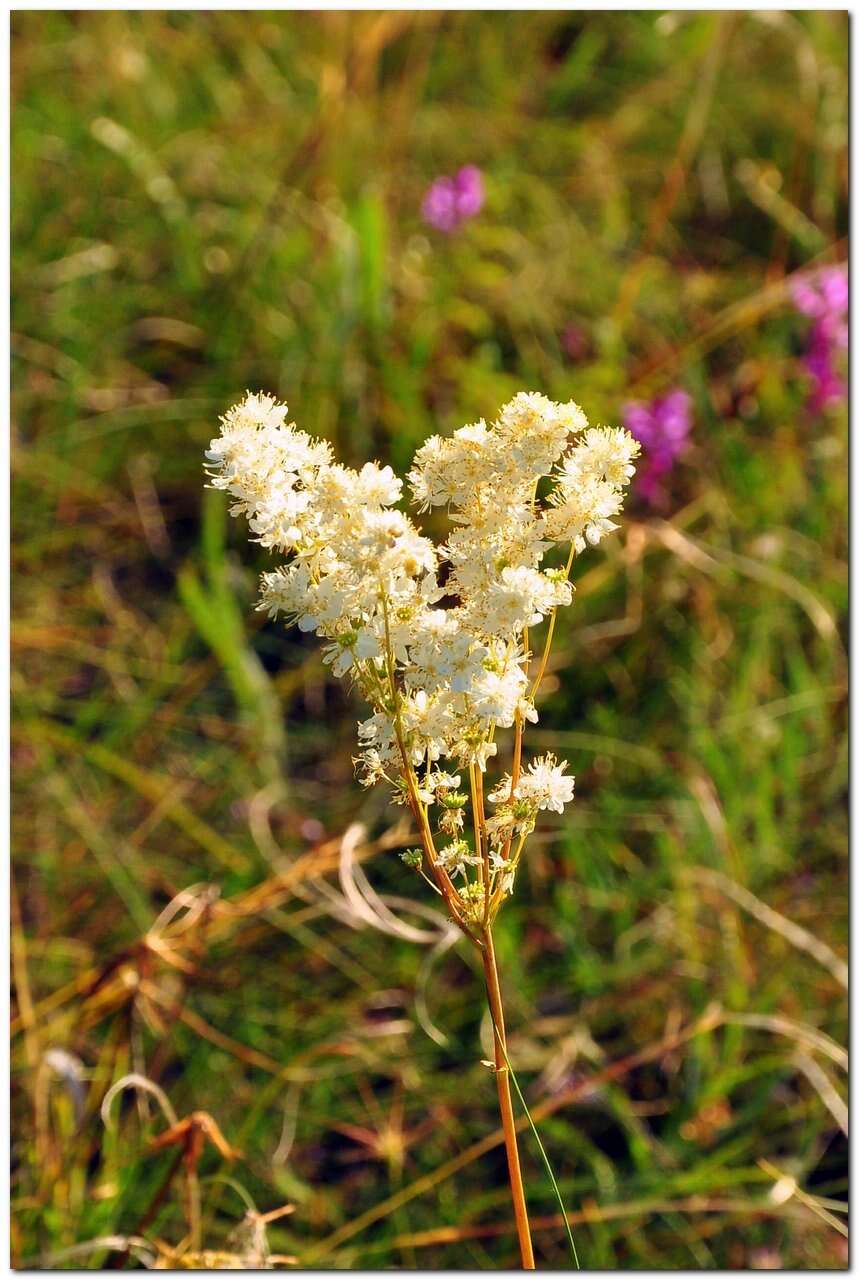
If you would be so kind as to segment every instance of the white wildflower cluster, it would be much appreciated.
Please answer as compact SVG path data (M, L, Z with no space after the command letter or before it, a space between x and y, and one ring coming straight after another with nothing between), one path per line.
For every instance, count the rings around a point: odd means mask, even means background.
M521 771L514 787L511 775L506 775L488 797L496 811L485 825L493 855L503 863L509 861L505 853L498 853L499 849L508 850L514 836L523 841L533 828L538 811L551 810L561 814L566 806L574 797L574 778L565 774L567 761L558 762L554 756L550 753L531 761L526 772Z
M515 727L520 748L523 723L537 720L528 632L573 598L568 576L573 555L611 532L640 446L626 431L589 426L576 403L557 404L537 393L520 393L502 409L495 423L468 425L447 438L432 436L417 452L408 479L418 511L447 507L452 525L446 542L437 548L396 505L403 485L390 468L367 462L359 472L334 462L330 446L287 423L287 407L268 396L250 394L225 416L206 456L211 483L233 497L232 513L245 515L256 541L287 558L284 564L262 576L260 608L324 639L324 658L336 676L350 675L373 711L359 726L358 774L367 786L385 778L421 824L425 860L459 922L483 920L511 888L518 852L540 809L560 811L572 797L573 782L550 755L519 770L490 792L497 811L487 820L478 816L474 846L464 836L464 813L497 749L497 730ZM543 568L543 559L559 546L569 550L565 568Z

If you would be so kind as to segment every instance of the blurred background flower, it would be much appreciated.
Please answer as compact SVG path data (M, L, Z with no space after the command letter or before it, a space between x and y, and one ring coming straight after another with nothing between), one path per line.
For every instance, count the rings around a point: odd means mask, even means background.
M650 402L628 402L623 409L623 423L642 446L642 457L637 470L635 488L648 504L663 506L667 498L665 482L676 462L686 450L692 426L691 409L691 397L683 389L676 389Z
M845 265L826 268L815 274L800 276L792 285L793 299L799 313L813 320L807 339L807 347L801 361L812 382L808 403L810 411L817 413L846 398L846 384L840 370L848 344L848 313L849 299L848 272Z
M431 185L423 201L422 211L425 221L437 229L449 233L457 229L462 223L475 216L481 210L484 200L484 183L481 171L475 165L465 165L452 177L440 176Z

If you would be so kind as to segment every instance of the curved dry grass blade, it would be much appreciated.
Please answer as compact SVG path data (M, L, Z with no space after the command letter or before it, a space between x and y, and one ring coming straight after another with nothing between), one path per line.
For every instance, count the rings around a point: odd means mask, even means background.
M693 868L687 873L699 882L709 884L719 889L767 927L778 933L795 947L811 956L827 969L845 990L849 987L849 967L829 946L806 929L780 914L723 873L703 868Z
M377 930L406 940L423 944L435 942L437 935L407 924L399 919L388 909L372 887L362 869L355 861L355 849L365 841L366 830L361 823L353 823L346 830L341 840L339 877L345 898L357 918L365 924Z
M147 1077L139 1073L129 1073L114 1083L104 1096L101 1106L100 1112L105 1128L112 1132L114 1125L110 1111L113 1100L126 1089L133 1088L149 1093L156 1098L171 1129L178 1123L178 1119L170 1101L163 1089Z
M145 1238L136 1236L109 1235L100 1237L40 1256L36 1259L24 1263L24 1267L32 1267L40 1269L54 1269L60 1263L77 1258L82 1258L94 1252L102 1250L135 1254L149 1270L154 1267L158 1257L157 1251Z
M849 1057L847 1052L832 1039L816 1029L806 1024L799 1023L780 1015L725 1013L722 1018L726 1025L739 1025L768 1031L786 1036L808 1046L818 1049L844 1070L848 1070Z
M419 969L415 985L414 1007L418 1023L430 1038L437 1044L442 1047L449 1043L449 1037L433 1023L429 1013L426 994L432 970L448 950L456 944L462 936L459 930L453 925L448 925L448 930L431 949L424 959Z
M796 1053L794 1060L795 1065L801 1070L817 1093L839 1127L846 1137L849 1137L849 1114L848 1107L838 1093L829 1077L816 1060L803 1053Z

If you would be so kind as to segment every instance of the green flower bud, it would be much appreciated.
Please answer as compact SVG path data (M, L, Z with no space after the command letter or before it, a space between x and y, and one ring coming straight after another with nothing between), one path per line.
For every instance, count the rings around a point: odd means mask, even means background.
M466 794L461 792L451 792L443 797L439 797L441 804L448 809L461 809L465 807L468 798Z

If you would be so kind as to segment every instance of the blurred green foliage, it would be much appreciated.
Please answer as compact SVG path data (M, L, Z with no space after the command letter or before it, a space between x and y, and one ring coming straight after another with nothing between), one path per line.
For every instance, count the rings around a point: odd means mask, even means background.
M577 800L563 821L545 825L498 931L513 1061L530 1106L583 1086L541 1123L587 1268L845 1267L844 1239L827 1216L846 1190L842 1059L848 1007L836 956L846 954L846 413L810 416L799 358L805 324L790 307L789 273L846 255L847 16L843 13L29 12L13 14L13 560L14 834L13 1259L90 1266L118 1260L116 1245L73 1247L130 1232L180 1248L190 1207L183 1171L149 1140L167 1127L154 1100L115 1102L109 1131L98 1113L108 1086L133 1070L158 1083L181 1118L205 1110L241 1156L229 1164L210 1142L200 1156L201 1244L252 1257L234 1235L249 1195L261 1214L291 1200L295 1213L266 1225L271 1250L333 1267L483 1267L516 1265L502 1149L444 1167L497 1125L478 975L461 950L439 952L366 926L337 899L336 838L356 819L380 837L401 817L351 781L355 707L322 669L315 646L254 614L255 573L268 563L201 480L201 455L221 413L248 387L283 395L303 428L330 437L350 463L376 455L403 470L423 437L487 415L522 387L579 401L592 420L619 421L624 401L683 385L694 395L694 446L673 474L668 511L632 504L621 535L579 561L576 604L561 624L533 746L556 748L577 773ZM484 170L488 199L481 214L450 238L421 223L420 200L432 179L467 162ZM522 1142L540 1266L568 1262L548 1180L526 1134ZM198 892L187 932L167 949L148 931L174 894L201 883L253 909L238 917ZM395 854L378 850L363 868L380 894L421 897ZM277 876L310 853L310 873L284 889ZM807 1198L770 1196L776 1167ZM684 1037L714 1003L722 1020ZM402 900L395 913L429 928Z

